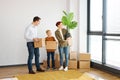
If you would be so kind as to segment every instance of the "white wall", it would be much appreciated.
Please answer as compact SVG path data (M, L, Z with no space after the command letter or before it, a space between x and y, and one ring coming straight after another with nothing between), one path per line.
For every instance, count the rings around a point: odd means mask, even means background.
M69 9L70 12L74 12L75 17L74 20L78 21L78 27L73 30L71 30L71 32L73 40L73 46L71 47L72 51L77 51L79 53L86 53L87 51L87 0L70 0L69 2L70 6L69 4L70 8Z
M79 39L80 43L79 52L84 53L88 52L87 51L87 0L80 0L80 3L79 8L80 6L79 11L79 16L80 14L79 23L80 21L79 26L80 26L79 31L80 36Z
M77 51L78 53L79 47L79 27L80 29L79 22L80 24L79 19L79 0L70 0L70 5L68 6L70 6L69 10L70 12L74 12L74 20L78 22L78 24L77 28L73 29L75 30L70 30L70 31L72 35L72 42L73 40L72 44L73 44L71 48L72 51Z
M75 13L75 21L76 19L79 23L78 27L75 30L71 31L73 38L73 45L71 49L74 51L81 52L86 52L86 39L87 21L87 11L86 13L87 5L87 0L50 0L52 1L46 0L9 0L11 1L5 0L0 0L0 40L0 55L1 53L0 60L0 66L15 65L22 64L26 64L28 54L26 46L26 42L24 39L24 31L25 27L31 23L34 16L38 15L39 16L42 18L41 23L38 29L39 38L40 37L44 38L46 35L45 36L45 31L46 29L50 29L53 31L53 35L56 29L55 22L61 20L61 16L63 15L62 11L64 10L71 11ZM40 60L42 63L42 60L46 58L46 52L44 48L40 49Z
M26 46L26 42L24 39L24 31L25 27L31 23L34 16L39 16L42 18L41 23L40 27L39 25L39 30L38 30L40 38L41 37L45 37L45 30L48 29L52 29L52 31L54 31L56 30L56 26L55 25L56 21L60 20L61 19L62 11L65 10L66 10L66 0L31 0L0 0L0 56L0 66L13 65L22 64L26 64L27 60L28 53L27 50ZM41 49L41 54L40 52L41 57L40 60L41 62L45 57L46 54L44 49Z

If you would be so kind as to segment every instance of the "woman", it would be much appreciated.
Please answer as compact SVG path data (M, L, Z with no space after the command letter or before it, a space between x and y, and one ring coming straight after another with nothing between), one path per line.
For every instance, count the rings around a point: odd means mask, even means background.
M68 30L63 28L63 25L61 21L58 21L56 24L56 26L59 28L55 31L55 35L58 41L59 45L58 47L59 47L60 61L60 66L59 70L63 70L63 69L65 70L63 71L68 71L68 65L69 51L69 46L68 42L71 37L70 32L69 34ZM65 67L64 69L63 67L63 52L65 55Z

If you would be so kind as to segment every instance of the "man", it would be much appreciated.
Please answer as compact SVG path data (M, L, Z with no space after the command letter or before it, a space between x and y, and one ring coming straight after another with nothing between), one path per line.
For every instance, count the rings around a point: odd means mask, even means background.
M37 27L39 24L41 19L37 16L36 15L33 19L33 22L26 28L25 33L25 38L27 42L28 54L29 52L28 60L28 64L27 62L28 66L29 74L35 74L35 73L32 68L32 61L34 54L35 56L35 61L36 71L40 72L44 72L45 71L40 68L39 59L39 48L34 48L34 41L38 41L39 37L38 39L37 31Z
M59 70L63 70L63 69L65 70L63 71L68 71L68 64L69 50L69 46L68 42L71 37L70 32L69 34L68 30L63 28L63 25L61 21L60 21L56 23L56 26L59 28L55 31L55 35L58 41L59 45L58 47L59 47L60 60L60 64L61 68L60 66ZM65 67L64 69L63 67L63 52L65 55Z

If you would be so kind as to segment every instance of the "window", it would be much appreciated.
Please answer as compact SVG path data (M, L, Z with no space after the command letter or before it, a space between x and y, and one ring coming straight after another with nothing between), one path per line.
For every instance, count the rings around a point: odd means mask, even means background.
M107 33L120 34L120 3L119 5L120 1L120 0L107 0Z
M120 55L119 57L120 53L120 41L108 40L107 39L106 46L106 63L117 67L120 67Z
M120 0L88 0L88 7L89 5L88 10L88 51L91 55L91 59L94 60L96 61L94 62L102 62L102 65L111 65L117 67L119 67L120 69L120 9L119 11L120 5L119 6Z
M102 0L91 0L90 4L91 2L90 7L90 27L91 25L90 30L93 31L102 31Z
M98 34L102 33L102 0L90 0L90 30L89 31L91 32L88 32L89 38L89 52L91 55L92 60L93 60L97 61L102 62L102 36L101 35L103 34L99 35Z
M108 36L107 35L106 46L106 64L108 64L118 67L120 67L120 35L119 37L120 33L120 12L119 7L120 9L120 3L119 5L120 1L120 0L107 0L107 15L106 13L107 17L107 21L106 25L107 23L106 29L106 33L109 34L113 34ZM117 33L117 36L113 36L111 35L116 35Z
M90 53L92 54L91 57L92 60L99 61L101 62L102 58L102 36L99 36L94 35L90 36L90 47L89 45L90 49Z

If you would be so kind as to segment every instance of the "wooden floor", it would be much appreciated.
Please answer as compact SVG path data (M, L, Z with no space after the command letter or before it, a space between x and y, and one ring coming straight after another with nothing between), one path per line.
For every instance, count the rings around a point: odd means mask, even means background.
M4 78L8 78L13 77L16 75L21 74L28 74L27 66L18 66L16 67L4 67L0 68L0 79ZM92 68L89 72L86 72L89 74L93 77L97 79L95 80L120 80L120 78L119 78L115 76L102 71L95 69ZM78 71L80 71L79 69Z

